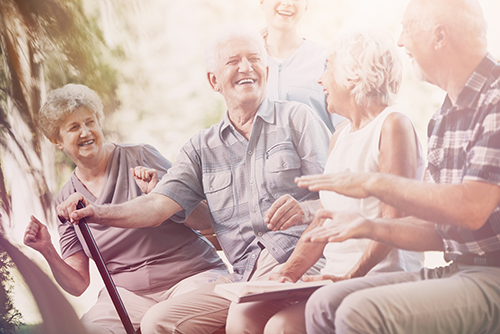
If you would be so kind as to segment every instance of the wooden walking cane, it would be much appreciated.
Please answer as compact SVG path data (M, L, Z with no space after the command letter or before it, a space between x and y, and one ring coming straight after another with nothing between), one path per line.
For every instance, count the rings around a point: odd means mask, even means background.
M78 224L81 232L89 249L93 259L96 264L108 292L116 309L127 334L135 334L134 328L114 283L111 277L100 252L95 241L88 225L84 219L81 219ZM77 205L77 209L83 209L85 206L80 200Z

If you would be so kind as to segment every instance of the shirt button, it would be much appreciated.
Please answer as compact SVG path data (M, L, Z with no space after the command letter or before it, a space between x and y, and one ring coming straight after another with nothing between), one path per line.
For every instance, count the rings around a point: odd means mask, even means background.
M262 236L263 233L262 232L258 232L257 236L258 234L258 236Z
M252 155L253 152L250 150L249 152L248 150L248 155Z
M252 258L255 259L256 257L256 255L254 254L252 254Z
M452 247L448 245L447 247L446 245L446 249L449 253L450 252L452 251Z
M283 165L284 168L287 168L288 166L287 162L286 164L285 162Z
M250 179L249 182L251 184L253 184L254 180L253 182L253 179Z
M214 189L214 187L210 187L210 191L213 191Z
M256 213L257 210L254 208L252 210L253 213Z

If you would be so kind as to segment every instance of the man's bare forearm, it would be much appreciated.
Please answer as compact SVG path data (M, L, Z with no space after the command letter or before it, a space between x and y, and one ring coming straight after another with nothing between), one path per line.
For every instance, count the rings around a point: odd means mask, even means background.
M368 238L380 242L395 248L413 251L444 251L442 239L437 233L434 224L411 216L409 217L394 219L387 219L381 218L374 221L371 234Z
M156 193L152 193L145 196L138 197L130 201L116 205L91 205L83 209L73 212L71 216L72 220L79 220L83 218L87 219L87 221L104 225L117 227L128 228L154 227L159 225L174 214L182 209L180 205L168 197Z
M373 173L364 186L366 192L401 211L428 221L440 224L454 225L473 230L479 229L485 222L499 202L500 198L500 187L486 183L471 181L465 181L461 184L432 184L381 173Z

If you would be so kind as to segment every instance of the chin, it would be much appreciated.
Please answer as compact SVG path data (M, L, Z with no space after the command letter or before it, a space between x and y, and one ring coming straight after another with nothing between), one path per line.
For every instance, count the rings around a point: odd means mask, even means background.
M421 68L414 59L412 62L412 67L413 73L416 79L423 82L432 83L425 74Z

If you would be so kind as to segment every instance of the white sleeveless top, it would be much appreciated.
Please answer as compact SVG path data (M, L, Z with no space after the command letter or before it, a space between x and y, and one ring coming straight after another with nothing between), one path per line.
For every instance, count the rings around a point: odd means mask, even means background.
M399 112L394 108L388 107L366 126L352 133L350 123L342 129L328 158L324 172L326 174L346 171L348 169L352 172L378 172L379 158L379 145L382 126L388 115L394 112ZM326 265L322 270L322 274L341 276L347 273L361 257L370 240L366 239L353 239L340 243L328 243L323 251L326 258ZM374 197L363 199L349 198L330 191L320 191L320 197L323 208L334 211L346 211L357 212L366 217L371 219L382 216L382 202ZM371 269L368 275L378 272L401 271L412 271L419 270L423 263L423 253L405 251L394 249L382 261ZM417 179L422 180L424 172L424 162L421 145L417 138L418 146ZM332 220L327 220L324 224L331 224Z

